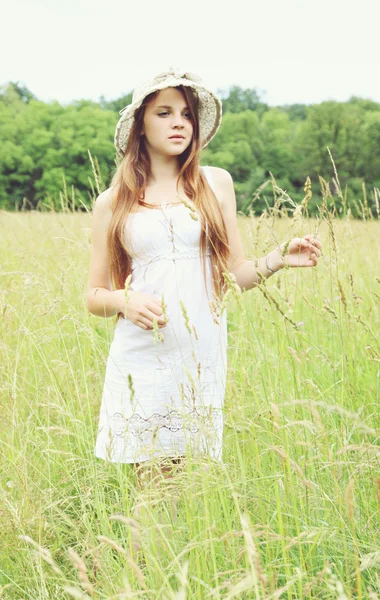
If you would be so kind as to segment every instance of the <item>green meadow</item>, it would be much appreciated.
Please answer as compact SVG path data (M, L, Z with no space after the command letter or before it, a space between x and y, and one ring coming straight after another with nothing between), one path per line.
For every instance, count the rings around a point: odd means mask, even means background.
M260 217L239 215L239 225L248 260L266 254L279 242L309 233L318 233L323 245L317 268L285 268L258 287L239 296L231 295L228 305L229 367L225 404L223 465L194 456L168 480L157 479L139 490L130 466L104 462L93 455L106 361L116 319L103 319L88 313L85 300L91 245L91 213L44 211L0 212L0 404L0 597L8 600L121 599L183 600L188 599L380 599L380 447L379 443L380 353L380 219L363 205L362 219L354 219L341 198L338 206L325 187L318 217L308 218L307 201L295 207L283 192ZM135 555L131 551L132 534L140 539L142 551ZM132 507L138 504L143 507L141 519L132 518ZM173 499L178 503L175 516L171 508Z

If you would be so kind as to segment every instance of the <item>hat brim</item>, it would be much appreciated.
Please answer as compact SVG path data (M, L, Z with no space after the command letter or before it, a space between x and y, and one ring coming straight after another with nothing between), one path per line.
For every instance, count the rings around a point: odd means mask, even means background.
M153 86L133 102L129 105L120 111L121 116L116 126L114 142L117 152L120 157L124 156L131 128L133 123L135 112L142 104L146 96L154 92L171 87L177 87L181 85L193 88L197 94L199 99L199 111L198 116L199 120L200 142L201 148L205 147L215 135L221 124L222 116L222 102L212 91L207 89L203 85L185 78L181 79L173 77L172 79L168 78L161 82Z

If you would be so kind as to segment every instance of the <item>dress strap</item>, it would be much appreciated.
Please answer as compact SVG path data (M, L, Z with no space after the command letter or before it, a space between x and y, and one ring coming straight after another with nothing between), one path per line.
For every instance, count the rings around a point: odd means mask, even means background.
M208 166L201 166L202 169L210 186L214 192L215 194L215 190L213 178L210 167Z

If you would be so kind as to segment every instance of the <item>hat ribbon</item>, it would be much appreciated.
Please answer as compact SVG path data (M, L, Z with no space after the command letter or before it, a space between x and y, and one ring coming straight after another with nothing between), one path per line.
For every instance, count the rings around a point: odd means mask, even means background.
M197 75L190 72L185 72L175 68L171 67L168 71L163 72L156 76L153 80L156 84L160 82L171 76L173 76L178 79L184 78L197 83L201 83L202 79Z

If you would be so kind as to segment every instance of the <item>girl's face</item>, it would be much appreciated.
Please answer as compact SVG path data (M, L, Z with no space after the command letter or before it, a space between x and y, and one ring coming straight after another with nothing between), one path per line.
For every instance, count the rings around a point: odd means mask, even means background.
M176 156L180 154L188 147L191 142L193 131L193 126L191 116L184 97L178 89L171 87L160 91L154 99L149 103L145 109L143 123L143 133L145 137L145 142L148 149L160 154ZM173 138L174 135L181 136L181 138Z

